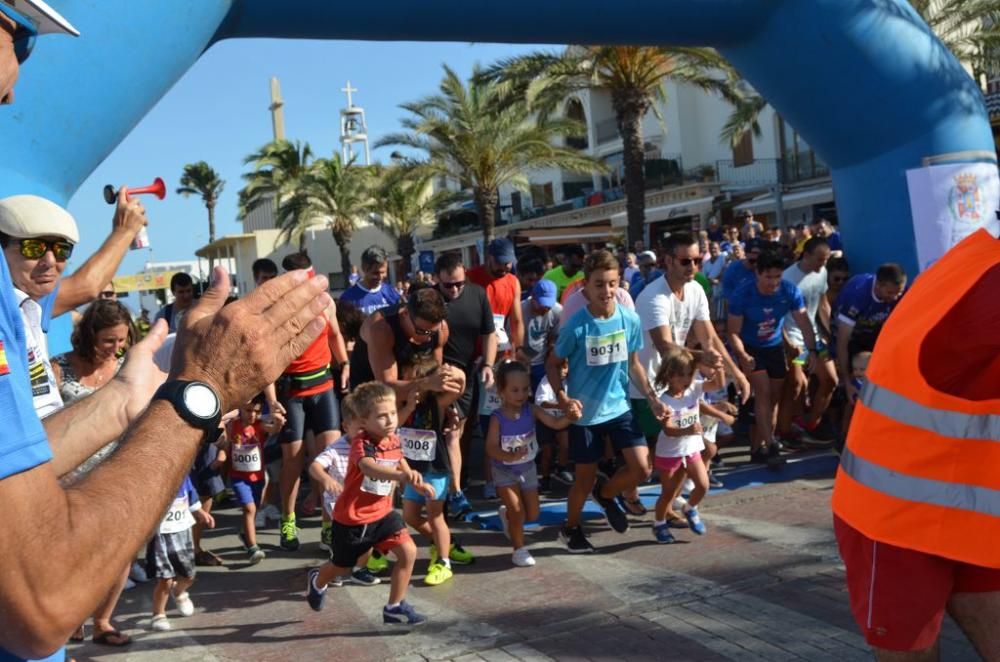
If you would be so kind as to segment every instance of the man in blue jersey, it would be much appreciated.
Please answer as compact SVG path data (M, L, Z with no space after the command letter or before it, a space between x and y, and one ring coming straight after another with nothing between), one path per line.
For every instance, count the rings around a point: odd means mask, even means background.
M739 288L746 283L755 281L756 266L757 260L761 252L761 244L757 239L746 243L744 250L744 255L742 259L731 262L726 268L722 276L721 287L723 297L727 302Z
M907 276L900 264L887 263L880 266L874 274L858 274L851 278L843 288L835 303L833 322L836 341L836 359L840 383L844 384L850 402L857 394L851 379L851 360L856 353L873 350L883 325L905 291Z
M795 284L783 279L784 259L777 251L763 251L756 260L756 278L741 285L730 298L727 330L730 346L740 362L743 372L749 375L755 399L755 434L751 442L751 461L772 464L779 457L781 446L774 436L777 409L787 371L786 358L782 334L782 320L787 315L791 315L801 331L807 356L807 371L813 370L816 358L817 341L802 293Z
M341 295L340 300L352 303L367 316L381 309L397 305L402 301L399 293L386 280L388 269L388 257L385 250L376 245L371 245L362 254L362 273L361 278Z
M609 251L599 250L590 254L584 262L584 289L589 303L564 322L546 365L546 373L559 402L567 407L580 406L583 416L569 428L570 457L576 462L576 476L568 498L566 523L559 535L570 553L587 553L595 551L580 527L580 518L585 501L591 495L604 512L609 524L620 534L629 529L627 517L615 499L618 494L635 488L650 475L646 441L633 418L626 384L630 379L646 399L655 418L661 419L667 414L651 385L638 354L644 345L638 315L616 304L616 293L619 283L619 264ZM605 437L610 438L613 448L624 457L626 465L608 480L598 479L597 464L604 454ZM569 360L569 370L565 386L561 371L562 360Z

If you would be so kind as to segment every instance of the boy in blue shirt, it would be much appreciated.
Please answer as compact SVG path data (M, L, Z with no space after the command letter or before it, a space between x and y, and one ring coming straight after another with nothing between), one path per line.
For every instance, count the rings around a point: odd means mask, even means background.
M756 280L746 282L735 291L729 301L727 328L730 345L744 372L748 374L755 397L755 433L751 443L751 460L776 466L782 445L774 439L777 409L787 371L786 357L782 336L782 319L790 314L802 332L806 349L809 353L807 371L812 371L815 362L816 340L803 297L797 286L783 279L784 261L778 251L765 251L756 259Z
M583 416L569 428L569 452L576 465L576 478L568 496L567 519L559 537L571 553L587 553L595 551L580 527L580 516L588 494L601 506L610 525L621 534L628 530L628 520L615 499L618 494L636 487L649 477L648 449L644 437L632 418L627 383L630 378L646 397L655 416L662 419L667 413L653 390L637 353L644 343L637 314L617 305L615 295L619 282L618 262L608 251L600 250L589 254L584 263L584 295L590 303L564 322L555 346L546 363L546 372L560 406L580 406ZM621 453L627 463L610 480L598 479L597 464L604 454L604 439L607 435L616 451ZM564 359L570 363L565 387L560 367Z
M340 300L351 302L367 316L381 309L400 304L401 298L398 292L386 280L388 269L388 257L384 249L376 245L372 245L362 253L362 273L360 278L355 282L341 295Z

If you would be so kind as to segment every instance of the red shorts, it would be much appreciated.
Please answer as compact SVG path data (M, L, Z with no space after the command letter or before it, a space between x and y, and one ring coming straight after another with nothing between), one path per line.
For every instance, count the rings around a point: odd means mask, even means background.
M663 474L669 476L673 475L676 470L683 466L687 466L695 462L699 463L702 462L701 453L693 453L685 457L666 457L656 456L654 460L654 467Z
M834 529L841 555L845 563L852 612L868 643L874 647L894 651L916 651L931 648L937 641L948 600L954 593L980 593L1000 591L1000 569L986 568L872 540L834 515Z

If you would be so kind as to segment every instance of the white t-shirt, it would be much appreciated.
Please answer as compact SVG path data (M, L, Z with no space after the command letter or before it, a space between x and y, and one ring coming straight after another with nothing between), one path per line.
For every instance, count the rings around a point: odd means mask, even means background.
M661 357L651 338L650 330L669 325L674 343L683 346L695 321L710 321L710 313L708 301L703 288L695 281L687 282L682 289L683 300L676 298L665 277L655 280L643 289L636 303L636 312L640 318L644 341L643 348L638 352L639 358L647 372L647 376L651 384L655 381L655 375L661 364ZM643 398L644 394L630 382L630 398Z
M806 273L800 267L798 261L783 272L783 279L795 284L801 292L806 305L807 314L812 322L814 335L819 333L816 318L821 300L826 294L828 290L827 271L824 266L819 272ZM805 348L805 341L801 331L791 314L787 314L784 319L784 330L793 344Z
M326 471L328 475L343 486L349 466L350 441L346 436L342 436L318 454L314 461L320 464ZM325 511L332 516L333 508L337 497L325 490L322 498Z
M711 280L720 279L727 265L728 255L726 252L722 252L715 258L708 257L703 261L703 265L701 270L705 277Z
M547 403L554 403L558 401L554 390L549 381L548 377L544 376L538 386L535 395L535 404L540 406ZM560 409L554 408L544 410L555 417L560 417L564 416L564 412Z
M665 391L658 397L670 411L671 421L674 426L682 428L689 427L700 420L699 409L699 404L702 398L704 381L700 375L696 374L694 382L680 397L672 397ZM680 437L669 437L662 431L657 441L656 456L669 458L682 457L701 452L705 447L703 437L699 434Z
M18 302L24 328L30 381L36 414L41 419L62 408L64 403L60 394L48 352L47 337L42 327L44 312L41 305L32 299L25 293L15 288L14 292Z

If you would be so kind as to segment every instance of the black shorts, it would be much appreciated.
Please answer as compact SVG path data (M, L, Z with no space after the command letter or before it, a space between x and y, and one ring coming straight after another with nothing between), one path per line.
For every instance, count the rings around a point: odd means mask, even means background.
M784 379L787 374L788 369L785 350L782 344L771 347L747 347L747 352L755 359L755 366L753 372L757 372L766 371L770 379Z
M279 435L279 442L283 444L303 440L307 428L317 435L333 430L340 430L340 419L339 408L333 387L322 392L308 396L290 397L282 402L286 410L286 422Z
M332 524L333 545L331 546L330 559L333 565L343 568L353 568L358 559L374 548L384 553L409 538L406 525L398 511L394 510L378 521L363 525L346 525L334 520Z

